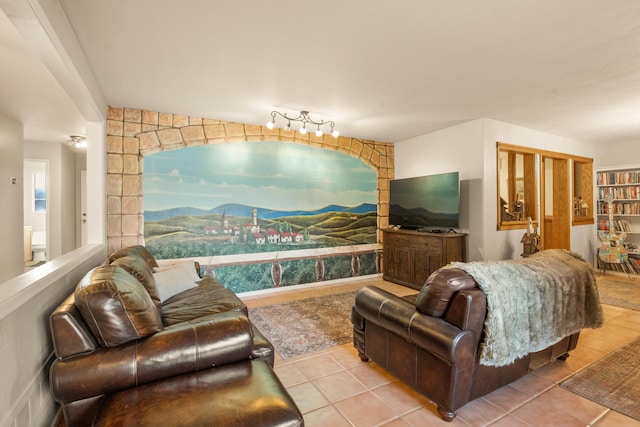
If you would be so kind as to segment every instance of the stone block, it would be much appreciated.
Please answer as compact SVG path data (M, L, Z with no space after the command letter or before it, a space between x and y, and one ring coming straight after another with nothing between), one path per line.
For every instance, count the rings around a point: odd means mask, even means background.
M122 196L122 186L123 174L107 174L107 196Z
M122 152L125 154L136 154L136 156L139 152L139 145L140 141L138 138L132 137L124 137L123 141L123 145Z
M173 115L171 114L163 113L159 113L158 120L158 125L163 126L169 126L169 127L173 126Z
M193 125L180 128L180 132L182 133L182 137L184 141L191 141L204 140L205 136L203 126L199 125Z
M123 108L119 108L109 107L107 111L107 119L110 120L122 121L124 118L124 110Z
M224 125L226 132L227 137L231 138L234 137L243 137L247 134L245 134L244 125L239 123L233 123L229 122Z
M122 166L124 174L140 174L139 167L138 155L122 155Z
M181 133L179 129L173 128L167 129L161 129L156 132L161 145L168 145L175 144L183 142L183 138Z
M121 136L113 136L109 135L111 136L107 136L107 153L121 154L123 151L123 137Z
M142 193L142 177L139 175L122 175L122 196L140 196Z
M121 228L122 232L122 236L139 236L139 215L122 215L122 224Z
M118 196L108 196L107 199L107 211L109 215L118 215L122 213L122 198Z
M156 132L148 132L139 134L137 138L139 142L139 150L147 150L155 148L160 146L160 142L158 136Z
M203 126L204 132L207 139L226 139L227 135L226 134L224 125L220 124L209 124Z
M124 111L124 121L126 122L130 122L141 123L142 121L142 114L141 110L137 109L131 109L125 108Z
M124 136L133 137L141 133L142 131L142 127L141 123L124 122L123 134Z
M148 111L142 111L142 123L145 124L158 125L159 123L159 114L158 112Z
M122 207L121 210L122 214L127 215L136 215L140 214L140 197L124 196L121 203Z
M173 117L173 127L181 127L188 126L189 124L189 117L187 116L174 114Z
M121 228L122 220L122 215L107 215L107 232L109 236L115 236L120 237L122 234L122 226Z
M123 121L107 120L107 135L118 136L123 136Z
M121 154L107 154L107 173L112 174L122 174L123 170L123 159Z

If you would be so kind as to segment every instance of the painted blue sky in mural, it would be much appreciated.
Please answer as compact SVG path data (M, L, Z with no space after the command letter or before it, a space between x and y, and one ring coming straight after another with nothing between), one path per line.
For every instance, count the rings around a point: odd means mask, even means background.
M228 203L237 203L269 209L284 209L315 210L331 204L355 206L365 203L377 204L377 184L375 171L359 160L343 153L298 144L278 142L233 143L199 146L157 153L144 157L144 210L151 211L180 207L209 209Z

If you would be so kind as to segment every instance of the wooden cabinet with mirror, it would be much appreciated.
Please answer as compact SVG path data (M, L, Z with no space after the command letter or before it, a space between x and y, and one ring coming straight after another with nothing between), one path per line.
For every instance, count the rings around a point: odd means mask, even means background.
M536 160L535 153L524 148L498 142L497 152L498 200L498 230L526 228L528 218L532 219L533 225L537 224L537 211L536 170Z
M539 229L542 239L542 248L570 248L570 225L594 224L593 175L593 159L579 156L507 144L497 142L497 204L498 230L527 229L528 218L532 219L533 226Z

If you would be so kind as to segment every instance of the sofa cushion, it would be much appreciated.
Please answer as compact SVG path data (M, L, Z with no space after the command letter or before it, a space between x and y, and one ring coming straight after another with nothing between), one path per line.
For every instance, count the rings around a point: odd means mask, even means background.
M161 302L155 280L152 269L142 257L134 256L130 255L114 260L111 265L117 265L125 270L139 281L145 288L149 294L152 300L158 309L161 310Z
M416 300L416 309L420 312L427 315L437 317L441 317L447 309L449 302L458 291L465 289L471 289L477 286L475 280L465 272L459 269L447 268L441 268L436 271L428 278L426 283L421 290Z
M101 345L107 347L112 347L150 335L163 329L160 312L156 307L147 291L141 283L124 269L116 265L101 265L89 271L77 285L74 294L77 307L85 321Z
M160 300L163 303L172 297L186 290L194 288L198 286L197 282L201 280L195 269L193 261L186 261L178 263L160 267L153 273Z
M163 324L167 326L178 323L192 321L200 317L218 313L231 311L242 312L248 315L248 310L246 306L238 296L232 291L226 288L216 279L208 276L205 276L196 287L185 291L178 294L163 303L162 310Z
M109 264L119 258L127 256L135 256L143 258L152 269L159 266L157 262L149 250L145 247L141 245L136 245L121 249L112 253L105 262L105 264Z

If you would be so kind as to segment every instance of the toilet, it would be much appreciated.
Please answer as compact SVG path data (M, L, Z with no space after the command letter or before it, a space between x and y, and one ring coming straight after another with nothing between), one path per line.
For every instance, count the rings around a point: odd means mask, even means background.
M46 261L46 231L33 231L32 236L31 243L33 255L33 261Z

